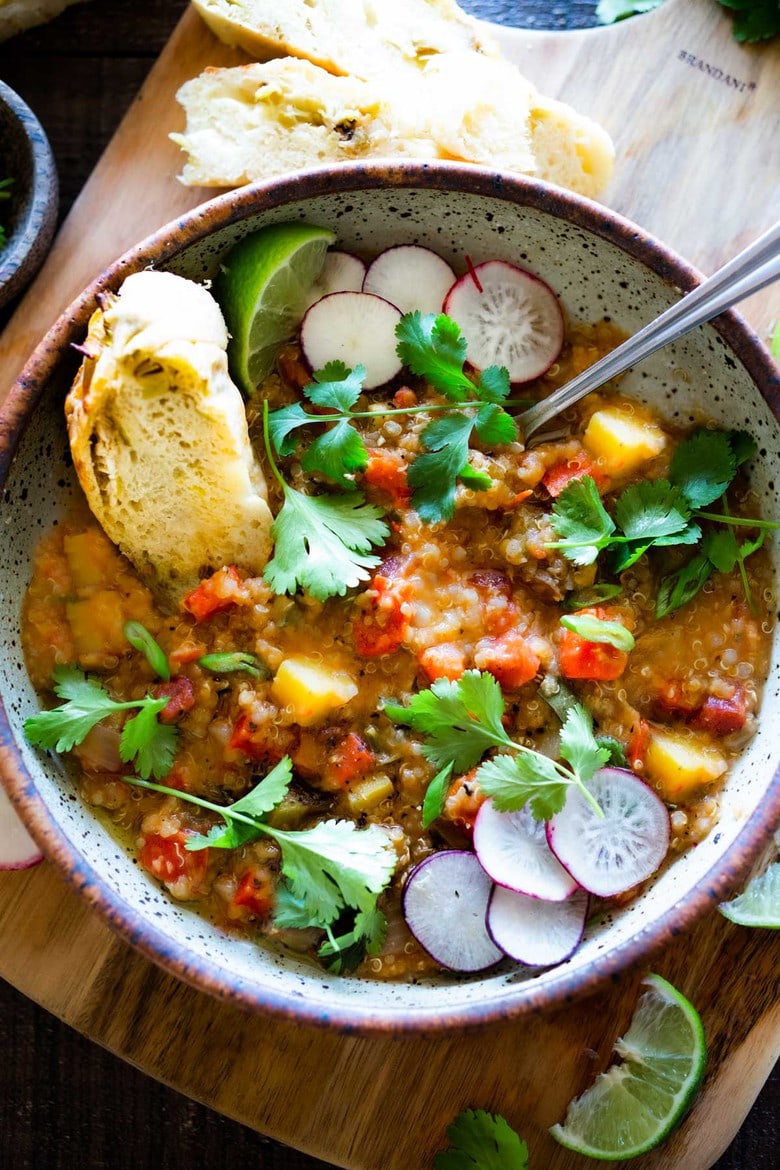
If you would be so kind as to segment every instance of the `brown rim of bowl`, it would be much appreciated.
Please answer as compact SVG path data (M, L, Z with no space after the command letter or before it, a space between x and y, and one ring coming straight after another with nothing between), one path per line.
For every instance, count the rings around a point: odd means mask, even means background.
M40 797L12 734L4 704L0 701L0 771L13 802L37 843L75 889L125 941L175 976L212 995L253 1012L271 1012L285 1018L350 1033L431 1033L453 1028L476 1028L523 1015L558 1009L585 996L676 939L733 892L765 845L780 815L780 767L760 805L748 819L735 842L685 898L636 935L593 960L586 971L568 972L564 964L541 988L530 981L501 991L491 1002L471 1004L441 1012L430 1008L369 1008L361 1004L331 1011L296 994L257 988L208 959L193 958L164 932L143 918L133 906L106 889L93 869L77 854ZM391 187L437 189L444 175L449 189L502 199L554 214L621 248L678 289L688 292L703 279L700 274L664 245L625 218L582 197L544 183L455 163L378 163L316 169L223 194L159 229L112 264L68 307L36 349L14 385L0 415L0 485L2 489L17 445L65 346L81 338L100 291L117 286L131 272L170 260L187 245L249 215L325 194ZM780 375L771 357L742 319L728 311L712 323L756 384L780 423Z

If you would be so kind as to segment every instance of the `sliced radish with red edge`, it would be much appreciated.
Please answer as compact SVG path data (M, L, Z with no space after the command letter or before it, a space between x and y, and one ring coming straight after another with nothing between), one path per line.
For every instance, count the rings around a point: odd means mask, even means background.
M363 285L363 291L381 296L397 306L404 314L418 310L424 314L441 314L446 296L456 280L455 274L445 260L428 248L415 245L400 245L388 249L379 254L368 268Z
M578 888L567 901L553 902L527 896L501 886L495 886L488 906L487 927L493 940L507 956L528 966L547 967L561 963L570 957L578 947L583 937L590 896L583 890Z
M598 771L587 786L604 814L602 818L577 788L570 788L563 809L547 823L548 843L558 859L582 887L599 896L611 897L630 889L653 875L667 855L670 833L670 817L665 805L652 789L631 772L624 769L608 767Z
M329 361L340 360L353 370L360 363L366 368L364 389L372 389L385 384L400 372L402 364L396 352L395 329L402 316L400 310L383 298L369 293L348 291L329 294L314 303L303 317L300 337L303 354L312 371L321 370Z
M486 912L493 884L473 852L448 850L432 854L417 865L407 879L403 895L403 911L409 929L420 944L440 966L459 972L475 972L491 967L503 958L503 953L492 941L486 928Z
M326 253L322 269L310 291L307 307L323 297L335 292L352 291L361 292L366 272L366 264L358 257L351 253L335 250Z
M38 847L21 822L4 788L0 785L0 870L19 870L32 867L43 860L43 856Z
M444 312L458 323L467 342L467 360L480 370L493 365L507 367L511 382L520 383L539 377L553 364L560 353L564 337L564 324L560 305L551 288L541 279L507 262L495 260L477 265L455 283L444 301Z
M491 799L487 799L481 807L474 823L473 839L474 849L481 864L493 881L500 885L534 898L558 902L566 899L577 889L577 883L552 852L547 841L545 822L535 820L527 806L516 812L498 812Z

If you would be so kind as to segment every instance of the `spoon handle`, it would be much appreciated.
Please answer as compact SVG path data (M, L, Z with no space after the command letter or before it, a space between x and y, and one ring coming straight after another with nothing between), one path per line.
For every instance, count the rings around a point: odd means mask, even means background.
M748 296L759 291L780 277L780 221L748 247L628 340L545 399L517 416L518 431L525 440L540 427L584 396L654 352Z

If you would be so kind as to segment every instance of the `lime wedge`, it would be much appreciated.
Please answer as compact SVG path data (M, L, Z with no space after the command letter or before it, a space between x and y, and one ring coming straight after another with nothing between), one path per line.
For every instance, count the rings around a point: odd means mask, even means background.
M738 925L776 929L780 929L780 862L776 862L768 867L764 874L751 880L743 893L730 902L721 904L718 909L727 918Z
M215 294L223 311L231 338L228 350L231 373L246 394L252 394L271 369L279 347L292 337L304 314L311 286L320 274L327 249L336 239L331 230L301 223L271 224L241 241L226 255L220 274L215 283Z
M652 1149L666 1137L684 1115L701 1081L706 1060L706 1044L700 1016L686 998L658 975L650 975L643 981L647 989L641 997L627 1033L615 1043L615 1052L622 1060L600 1075L589 1089L569 1105L564 1123L552 1127L550 1132L564 1147L596 1159L614 1161L635 1157Z

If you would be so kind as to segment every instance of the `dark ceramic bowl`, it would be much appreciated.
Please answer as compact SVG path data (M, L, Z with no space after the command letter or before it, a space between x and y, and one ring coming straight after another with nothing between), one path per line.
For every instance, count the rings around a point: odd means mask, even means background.
M390 984L329 974L289 953L226 936L191 910L170 900L76 796L60 761L30 748L21 732L24 718L39 708L21 657L19 609L35 544L76 493L61 406L78 360L70 344L81 341L100 290L117 288L128 274L152 264L197 279L211 278L229 245L265 224L296 219L333 227L344 249L371 254L395 242L430 245L463 272L466 257L515 259L550 281L571 318L594 321L607 314L626 332L634 332L698 283L699 277L685 262L629 222L592 203L539 183L454 164L347 167L310 172L224 195L171 223L116 262L62 316L27 364L0 419L0 517L5 543L0 572L0 760L8 791L37 842L74 888L131 944L184 980L245 1007L345 1029L397 1031L471 1026L565 1004L673 939L730 894L768 841L780 814L780 739L773 728L780 715L780 657L775 646L757 734L726 781L720 824L701 844L676 860L631 904L588 926L584 942L570 961L543 973L511 967L468 978L443 976ZM720 426L751 429L762 452L749 471L766 516L780 516L780 447L778 371L766 352L738 316L726 314L643 363L626 378L626 390L657 408L671 423L684 423L701 408Z
M56 226L58 203L58 184L55 164L47 138L38 120L29 108L13 90L0 81L0 179L12 177L11 198L0 202L0 222L6 231L7 243L0 250L0 308L14 299L31 280L41 265L49 249Z

